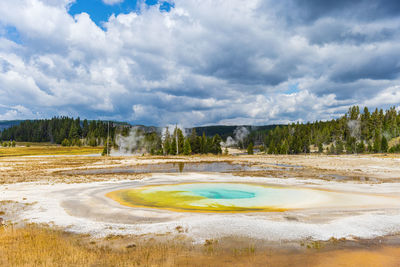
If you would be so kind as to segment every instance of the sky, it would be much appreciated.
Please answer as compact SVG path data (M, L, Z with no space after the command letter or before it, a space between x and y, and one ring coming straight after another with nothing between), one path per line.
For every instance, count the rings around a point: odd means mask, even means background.
M0 2L0 120L50 118L54 116L69 116L93 119L125 121L137 124L161 126L178 123L187 127L203 125L260 125L333 119L343 114L353 105L367 106L371 109L396 106L400 112L400 1L396 0L324 0L164 0L15 0Z

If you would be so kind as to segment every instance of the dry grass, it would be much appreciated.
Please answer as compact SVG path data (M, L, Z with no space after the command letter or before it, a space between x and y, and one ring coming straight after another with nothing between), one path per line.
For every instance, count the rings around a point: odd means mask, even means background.
M177 245L171 244L161 244L150 246L137 246L132 249L123 248L117 249L112 249L106 246L98 246L95 242L87 243L84 236L74 235L47 228L41 228L31 225L21 229L11 227L0 230L0 265L3 266L144 266L156 265L175 266L175 259L179 259L181 249Z
M161 242L153 241L138 241L127 246L125 242L118 242L125 237L108 238L103 240L91 240L89 236L71 234L48 228L39 227L35 225L29 225L24 228L0 227L0 266L7 266L227 266L345 266L386 266L391 267L400 266L400 247L382 247L374 249L336 249L324 251L323 249L309 249L298 251L264 249L258 250L251 246L240 248L223 249L218 246L218 242L207 241L205 245L191 246L177 240Z
M35 145L28 147L24 146L10 147L0 147L0 157L7 157L26 156L49 155L74 155L95 154L100 154L104 148L100 147L65 147L53 145L41 145L39 146Z

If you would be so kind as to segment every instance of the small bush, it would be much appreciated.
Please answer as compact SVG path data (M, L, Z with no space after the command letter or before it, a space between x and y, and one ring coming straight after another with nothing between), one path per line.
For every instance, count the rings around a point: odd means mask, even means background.
M70 141L68 139L64 139L61 144L63 146L70 146Z
M96 145L97 147L97 142L96 138L90 138L89 141L89 146L95 147Z
M400 144L396 144L398 145L393 146L389 149L389 153L400 153Z

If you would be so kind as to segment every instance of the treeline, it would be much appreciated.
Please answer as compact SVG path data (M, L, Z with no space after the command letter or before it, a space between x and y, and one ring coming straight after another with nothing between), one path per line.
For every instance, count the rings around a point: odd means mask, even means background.
M140 145L134 147L138 150L144 150L139 147L141 146L146 151L153 155L181 155L204 154L221 154L222 150L221 145L222 139L217 133L212 137L206 136L204 132L201 136L198 136L194 127L189 135L185 137L181 129L176 127L171 134L170 131L168 127L166 127L164 133L158 134L154 132L150 133L143 133L144 138ZM113 145L118 148L117 144Z
M351 153L363 153L368 152L373 153L400 152L400 143L392 145L389 149L389 140L400 136L400 113L393 107L386 111L376 109L371 113L366 106L361 113L359 106L352 106L344 116L330 121L318 121L311 123L302 124L298 123L285 126L278 126L264 134L264 139L262 143L258 142L262 150L269 154L290 154L309 153L311 148L320 153L324 152L332 154ZM257 143L255 136L260 137L254 133L247 138L246 143Z
M74 145L85 145L96 146L104 143L104 141L107 137L108 130L108 126L107 122L101 121L91 121L85 120L81 121L80 118L75 119L67 117L55 117L51 119L35 120L29 120L23 121L19 124L3 130L0 134L0 140L6 141L33 142L48 142L65 145L65 146ZM110 136L114 136L114 134L117 126L110 122L109 127Z
M221 145L222 139L217 133L212 137L205 136L205 132L200 136L198 136L195 128L192 129L190 135L184 137L182 130L176 127L175 128L172 134L170 134L168 127L167 127L163 136L162 151L159 151L160 154L169 155L174 155L181 154L185 155L198 154L206 154L210 153L215 154L221 154L222 152Z
M335 154L348 153L373 153L400 152L400 123L400 113L393 107L385 111L376 109L372 113L365 107L361 112L359 106L352 106L344 116L328 121L318 121L311 123L295 123L288 125L276 125L254 128L247 132L245 137L235 136L233 146L247 148L250 154L256 149L272 154L294 154L315 152ZM217 131L219 126L211 128L208 134L204 131L199 135L194 127L185 138L181 129L176 127L172 132L167 128L162 134L160 128L140 126L133 127L125 123L108 123L104 121L92 121L76 119L65 117L55 117L51 119L24 121L0 132L1 144L13 145L13 141L26 142L50 142L67 146L74 145L87 145L94 146L101 145L109 148L113 147L117 149L127 143L130 150L140 150L148 153L160 155L195 154L205 154L209 153L218 154L222 153L221 144L223 140L218 133L210 136L211 131ZM230 127L222 127L224 136L229 132L236 133ZM118 136L128 138L119 143ZM134 136L130 136L134 128L137 129ZM107 143L108 130L110 139Z
M206 136L204 132L202 136L198 136L194 128L189 136L184 137L182 130L176 127L172 134L167 127L163 135L156 127L137 126L133 127L127 124L101 121L94 121L83 120L66 117L55 117L51 119L35 120L27 120L11 127L0 132L0 140L4 140L0 144L4 146L15 146L15 141L20 142L49 142L66 146L79 146L83 145L96 146L100 145L104 147L103 155L110 152L112 148L119 149L119 146L126 146L131 151L123 151L129 153L141 151L156 155L203 154L211 153L218 154L222 153L221 144L222 140L218 133L212 137ZM126 144L117 142L119 137L125 137Z
M185 137L181 129L176 126L171 134L169 127L164 129L158 128L160 129L132 126L134 127L116 128L116 134L113 140L110 140L108 150L114 149L117 150L123 154L128 153L149 153L152 155L181 155L204 154L212 153L213 154L221 154L222 152L221 146L222 138L217 134L212 137L206 136L204 132L201 136L198 136L195 128L192 129L189 135ZM107 154L107 146L106 144L103 153L103 154Z

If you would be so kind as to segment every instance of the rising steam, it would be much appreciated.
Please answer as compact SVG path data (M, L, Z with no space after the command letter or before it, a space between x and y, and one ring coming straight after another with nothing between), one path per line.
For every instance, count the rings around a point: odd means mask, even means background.
M173 135L174 131L176 127L181 130L183 134L186 138L187 134L187 132L188 130L180 124L176 124L174 125L170 124L168 125L167 125L161 129L161 137L163 141L165 140L166 130L168 129L170 135Z
M351 136L359 140L361 136L361 124L359 120L349 120L347 123L348 126L350 131Z
M234 137L228 136L225 142L221 142L221 146L225 147L229 147L236 146L241 142L248 136L250 132L249 131L246 127L240 126L242 127L237 127L234 131Z
M137 127L134 127L130 129L128 136L124 136L120 134L116 135L115 140L116 146L117 144L117 149L113 148L111 152L111 155L115 156L122 155L128 155L139 154L144 152L145 144L145 139L142 131Z

